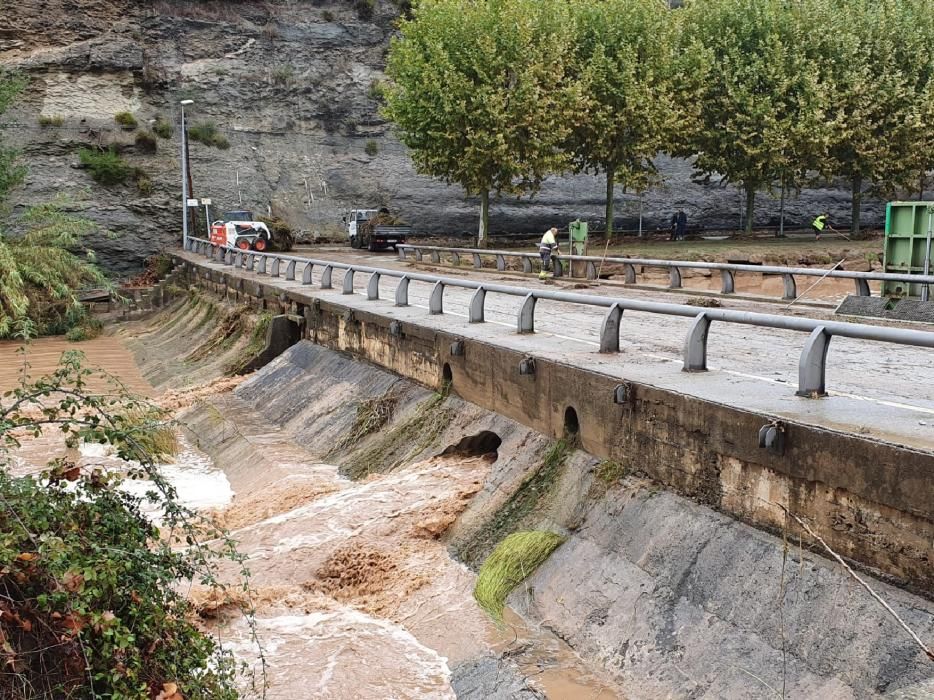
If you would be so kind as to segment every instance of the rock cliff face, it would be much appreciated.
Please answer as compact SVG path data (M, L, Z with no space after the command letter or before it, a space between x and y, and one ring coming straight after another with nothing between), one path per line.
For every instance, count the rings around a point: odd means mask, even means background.
M416 174L403 147L379 114L373 86L380 78L398 10L391 0L376 0L369 14L366 0L264 0L184 2L180 0L23 0L0 9L0 62L29 76L28 92L4 118L2 137L22 151L30 172L12 202L15 208L67 194L70 205L120 236L92 241L104 265L121 274L139 267L147 256L178 241L180 225L179 100L196 101L186 112L190 126L212 121L231 144L224 150L192 141L190 149L194 196L211 198L222 208L248 207L259 213L271 210L311 236L340 236L340 215L351 207L388 205L425 233L470 233L476 228L477 204L459 189ZM533 231L580 216L596 223L602 218L604 185L600 176L552 177L532 200L503 199L492 207L493 231ZM692 183L688 162L659 157L664 184L646 195L640 204L646 229L665 224L675 209L683 206L691 222L711 227L738 227L741 197L735 188ZM97 184L77 164L77 149L90 144L114 144L152 183L151 191L141 191L133 183L108 189ZM787 204L790 223L805 224L818 208L829 211L832 220L849 220L849 197L844 189L807 190ZM123 130L114 121L115 113L132 111L143 130L157 117L173 125L170 137L159 139L156 154L141 153L133 143L138 130ZM617 211L623 225L634 229L638 222L640 203L633 197L620 196ZM778 201L762 193L756 224L777 223ZM864 216L869 226L881 222L880 202L866 200ZM39 117L62 117L61 126L40 126Z

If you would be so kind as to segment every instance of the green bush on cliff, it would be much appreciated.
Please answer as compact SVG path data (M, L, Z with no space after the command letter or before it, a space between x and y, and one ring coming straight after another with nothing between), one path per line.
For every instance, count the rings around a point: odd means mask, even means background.
M53 374L20 387L0 403L0 629L1 696L15 698L121 698L125 700L233 700L237 698L235 659L197 626L195 606L184 595L193 581L205 584L217 594L227 594L215 577L217 561L226 558L242 563L227 535L179 503L174 488L164 479L153 460L153 450L163 450L166 427L160 410L127 394L113 382L106 395L91 393L86 386L92 374L81 366L82 356L72 351ZM73 447L80 442L109 444L126 463L125 476L150 482L150 492L140 498L121 488L121 475L96 467L82 467L64 458L53 460L41 476L14 477L6 468L8 450L26 435L39 435L47 429ZM146 512L157 514L162 526L155 526ZM213 540L220 546L209 549L199 543Z
M198 123L187 128L187 131L189 139L223 150L229 149L230 145L229 141L226 136L219 132L215 123L209 121Z
M104 186L112 186L125 183L134 172L134 168L130 165L112 148L106 150L83 148L79 150L79 160L82 166L88 169L93 179Z

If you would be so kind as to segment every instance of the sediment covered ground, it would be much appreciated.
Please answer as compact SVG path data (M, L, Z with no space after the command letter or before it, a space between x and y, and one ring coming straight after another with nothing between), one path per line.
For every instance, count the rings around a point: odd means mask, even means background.
M250 346L250 320L219 340L216 329L233 311L206 297L178 303L150 321L120 329L156 395L168 387L187 440L224 471L235 497L219 514L248 558L272 698L325 697L612 698L923 697L934 689L934 666L891 617L839 566L789 539L766 534L662 489L650 482L447 394L421 387L366 363L303 341L241 383L221 377ZM506 627L496 627L470 596L477 568L500 540L518 529L548 529L568 538L545 563L512 593ZM934 640L934 604L870 578L870 583L923 639ZM201 600L211 626L247 661L255 657L245 622L222 601Z

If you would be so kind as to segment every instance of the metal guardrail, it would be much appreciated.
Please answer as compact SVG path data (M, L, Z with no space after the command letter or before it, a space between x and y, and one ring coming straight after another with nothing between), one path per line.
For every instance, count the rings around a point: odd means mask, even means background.
M798 396L817 397L825 394L827 355L831 338L840 337L934 348L934 332L874 326L869 325L667 303L589 295L559 291L529 289L462 279L270 253L261 253L218 246L202 239L189 238L188 250L233 267L278 278L284 267L285 280L296 280L298 265L302 265L300 276L301 284L312 285L314 268L320 268L318 287L331 290L333 269L344 270L342 294L355 293L355 273L369 274L366 291L368 300L379 300L379 282L383 277L399 279L394 296L395 306L409 306L409 286L412 281L433 284L429 299L429 314L443 314L444 291L447 286L474 290L469 306L468 319L471 323L485 322L485 296L492 293L523 298L517 317L517 333L534 333L536 302L544 300L606 308L600 331L599 353L619 353L623 314L626 310L693 318L683 346L683 370L689 372L707 371L707 339L712 322L732 323L804 332L809 334L799 359Z
M858 296L871 296L869 281L909 282L913 284L934 284L934 276L868 272L741 264L613 257L564 255L552 257L556 277L564 276L565 263L581 261L585 266L587 280L597 280L600 265L622 265L624 269L624 283L635 284L637 280L637 267L663 268L669 271L669 290L682 288L682 270L692 269L721 271L721 294L731 294L735 292L735 274L749 272L761 274L781 275L783 279L783 300L793 300L798 298L795 276L823 277L854 280ZM428 246L413 244L398 245L399 260L406 260L409 253L414 254L416 261L421 262L427 252L433 264L440 264L442 255L450 256L453 264L459 265L461 256L472 256L474 269L482 269L483 256L494 256L497 271L506 271L506 258L516 258L521 261L523 273L533 272L533 261L541 259L537 253Z

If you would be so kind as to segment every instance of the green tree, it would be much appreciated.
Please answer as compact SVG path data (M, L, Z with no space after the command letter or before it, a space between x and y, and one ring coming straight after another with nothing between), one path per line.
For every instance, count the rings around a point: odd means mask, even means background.
M819 5L821 43L824 71L823 82L828 104L831 137L825 173L845 177L852 185L852 231L859 234L861 202L866 191L889 196L901 188L914 190L922 173L934 166L931 148L934 126L934 55L930 49L934 40L934 17L928 0L815 0Z
M4 199L11 189L21 181L25 173L25 168L16 163L17 153L14 149L6 148L0 141L0 202ZM0 68L0 115L2 115L25 86L25 80L17 75Z
M567 77L565 58L571 49L570 8L563 0L424 0L415 6L413 19L400 22L400 36L392 41L388 62L384 114L396 124L400 138L409 149L417 171L460 185L469 195L479 195L481 205L478 245L486 246L489 228L489 198L491 192L518 195L536 191L545 177L568 168L571 156L562 149L571 131L575 106L580 98L579 86Z
M696 104L696 122L688 125L679 149L681 155L696 155L694 167L706 177L717 173L742 187L746 197L746 231L752 230L756 192L779 178L785 184L798 180L808 169L816 166L826 149L827 128L819 82L818 63L808 37L816 28L807 26L801 3L789 3L784 0L694 0L681 11L683 48L691 56L692 72L681 77L679 100Z
M584 114L569 140L577 170L602 172L606 174L606 223L608 235L613 230L614 210L614 186L618 182L638 191L644 191L655 177L653 158L668 146L672 130L679 121L671 87L672 71L676 65L673 37L673 14L661 0L579 0L573 4L575 35L572 65L581 82L583 99L576 108Z
M61 201L32 208L19 220L25 231L16 235L9 235L0 230L0 339L62 333L87 322L88 313L77 297L77 290L85 286L111 287L106 277L95 265L93 254L85 249L82 257L71 251L80 251L81 237L98 228L93 222L70 215L62 210Z

